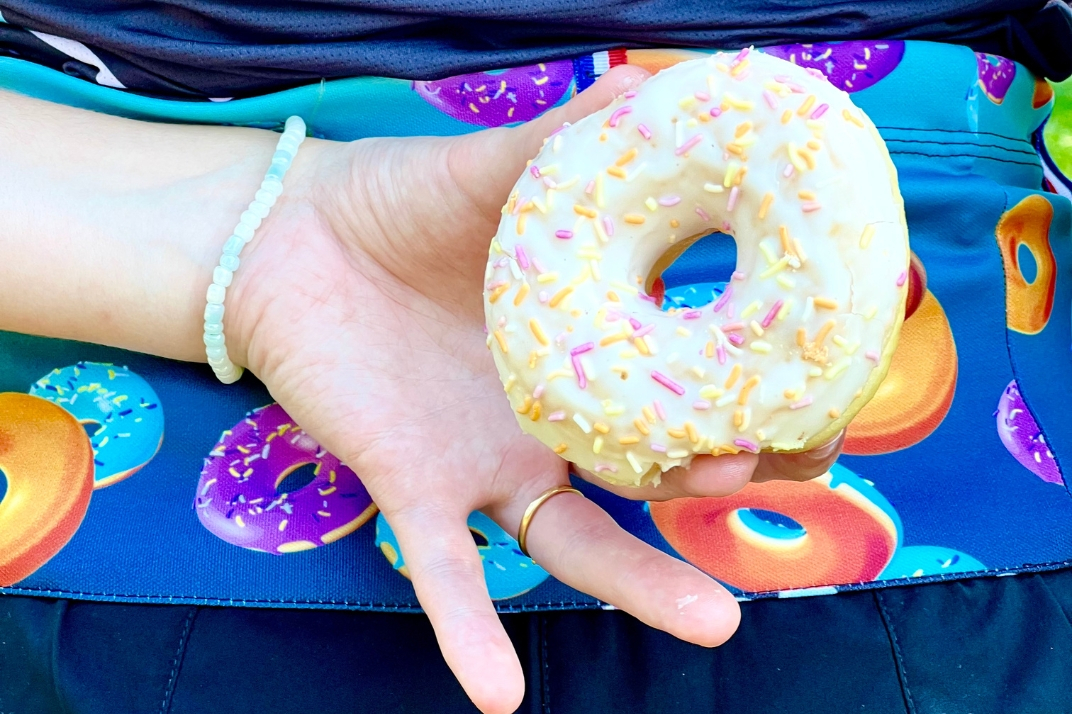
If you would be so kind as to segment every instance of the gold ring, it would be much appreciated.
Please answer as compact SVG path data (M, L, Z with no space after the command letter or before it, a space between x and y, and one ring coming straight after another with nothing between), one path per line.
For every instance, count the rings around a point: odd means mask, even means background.
M572 493L584 497L580 491L568 485L560 485L547 490L530 503L526 509L521 521L517 541L520 549L526 556L531 558L527 549L527 535L532 520L538 509L551 498L559 494L566 493Z

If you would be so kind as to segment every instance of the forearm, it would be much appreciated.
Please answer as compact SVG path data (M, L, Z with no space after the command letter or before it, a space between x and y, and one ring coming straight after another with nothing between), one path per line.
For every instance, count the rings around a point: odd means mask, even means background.
M0 209L0 329L105 344L184 360L203 360L202 323L206 290L223 244L260 183L278 136L264 130L170 125L131 121L3 93L0 104Z

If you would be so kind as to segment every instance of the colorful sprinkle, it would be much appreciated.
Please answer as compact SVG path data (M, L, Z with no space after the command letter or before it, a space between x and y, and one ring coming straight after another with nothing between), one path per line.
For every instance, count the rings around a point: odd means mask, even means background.
M632 106L626 106L621 107L612 113L608 121L608 125L612 128L616 128L622 116L631 113L633 110Z
M556 231L554 235L559 239L568 240L574 237L573 231L565 229L561 229Z
M652 135L649 129L643 124L639 124L637 128L638 131L642 136L645 140L649 140Z
M653 370L651 374L652 379L676 394L680 396L684 395L685 391L684 387L674 381L661 373Z
M702 141L702 135L696 135L685 142L675 150L675 156L682 156Z

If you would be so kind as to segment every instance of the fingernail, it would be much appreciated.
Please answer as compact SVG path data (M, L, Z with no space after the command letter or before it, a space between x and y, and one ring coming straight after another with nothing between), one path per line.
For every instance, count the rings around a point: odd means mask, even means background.
M817 461L826 459L838 451L841 446L845 432L841 431L835 438L823 445L814 449L809 452L810 456Z

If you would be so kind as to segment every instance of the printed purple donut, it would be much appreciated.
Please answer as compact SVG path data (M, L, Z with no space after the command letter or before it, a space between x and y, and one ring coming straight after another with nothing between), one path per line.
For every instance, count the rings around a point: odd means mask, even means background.
M448 116L467 123L485 127L496 127L513 123L529 121L551 107L565 95L573 78L573 66L571 61L556 61L494 72L464 74L440 80L414 82L413 87L424 100Z
M1063 484L1063 479L1052 453L1020 393L1017 382L1013 380L1004 390L995 414L998 434L1009 453L1022 465L1044 481L1050 483Z
M194 508L202 524L215 535L227 542L245 548L279 555L323 546L349 535L375 515L377 508L356 474L320 446L296 424L277 403L249 413L244 420L225 432L206 460L197 489ZM303 487L287 494L276 490L286 477L301 467L315 464L315 479Z
M999 56L983 53L976 53L979 85L990 100L996 104L1001 104L1014 80L1016 73L1016 65L1013 61Z
M803 67L819 71L836 87L850 93L869 88L890 74L900 63L905 53L905 42L895 40L879 40L875 41L849 41L838 43L794 44L762 48L764 52L792 62Z

